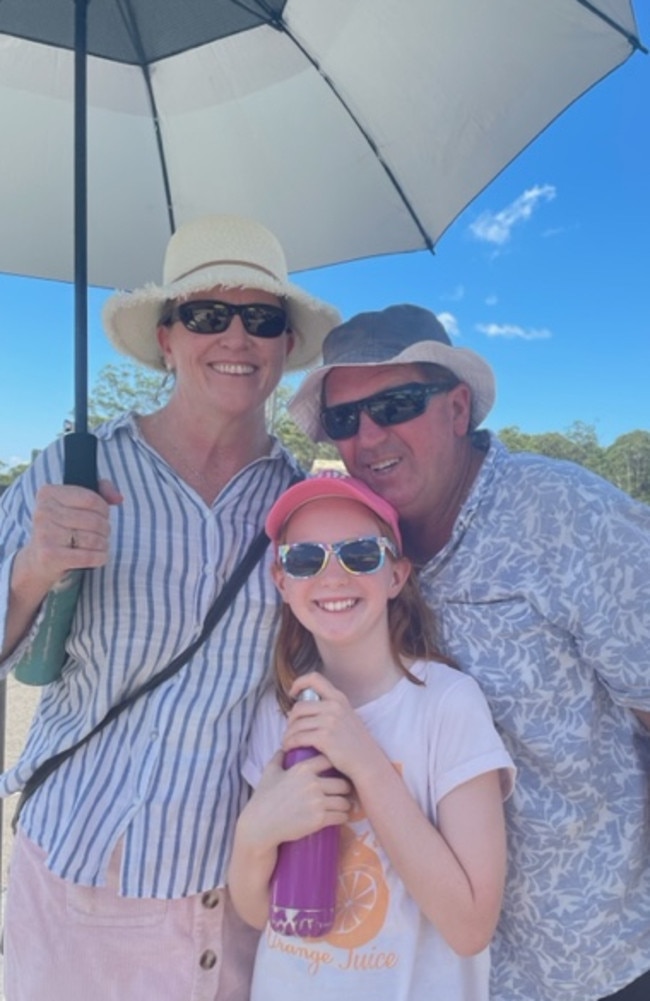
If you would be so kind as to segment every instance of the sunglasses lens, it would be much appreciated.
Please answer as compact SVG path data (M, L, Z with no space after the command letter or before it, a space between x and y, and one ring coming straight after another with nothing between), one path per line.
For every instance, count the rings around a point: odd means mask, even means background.
M194 333L207 334L221 333L226 330L230 323L232 315L226 304L215 302L210 303L194 302L181 303L177 308L177 312L181 321L187 329Z
M283 568L289 576L297 578L305 578L317 575L323 567L327 553L319 544L306 542L280 546L278 551L281 564Z
M390 426L410 421L423 413L426 407L427 397L426 386L421 387L397 388L378 395L372 400L368 402L366 409L372 420L380 426Z
M338 549L337 554L339 560L346 570L354 574L365 574L372 573L379 569L383 562L383 555L381 546L377 538L364 538L343 543Z
M246 330L250 335L266 338L274 338L279 336L287 329L287 314L282 308L270 305L258 304L243 307L241 311L242 319Z
M350 403L326 408L321 411L321 424L331 440L342 440L352 437L359 431L359 407L357 403Z

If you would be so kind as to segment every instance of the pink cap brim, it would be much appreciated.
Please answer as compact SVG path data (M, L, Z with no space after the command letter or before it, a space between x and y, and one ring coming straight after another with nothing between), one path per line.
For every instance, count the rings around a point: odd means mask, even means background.
M333 472L329 472L310 477L291 487L275 502L266 519L265 530L272 542L278 543L284 526L296 510L311 501L329 498L342 498L356 501L369 509L389 526L400 553L402 548L401 534L399 528L397 511L391 505L358 479Z

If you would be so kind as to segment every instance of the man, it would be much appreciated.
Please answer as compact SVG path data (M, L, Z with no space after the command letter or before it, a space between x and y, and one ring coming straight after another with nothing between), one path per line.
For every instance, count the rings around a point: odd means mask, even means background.
M492 996L497 1001L587 1001L614 997L622 1001L646 1001L650 995L650 869L647 771L650 712L650 509L579 466L528 454L510 455L492 433L477 429L494 402L494 375L475 352L453 346L435 315L417 306L404 305L358 315L330 332L323 345L323 366L308 375L289 408L296 422L315 440L333 440L348 468L399 509L406 552L420 569L421 585L438 618L443 646L483 686L496 722L519 770L515 792L508 805L510 868L503 911L493 950Z

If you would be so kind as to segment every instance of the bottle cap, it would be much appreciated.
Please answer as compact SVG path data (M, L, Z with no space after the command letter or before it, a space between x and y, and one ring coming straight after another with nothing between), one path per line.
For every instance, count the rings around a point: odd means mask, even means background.
M306 688L301 691L297 697L296 701L320 701L320 696L314 689L310 688Z

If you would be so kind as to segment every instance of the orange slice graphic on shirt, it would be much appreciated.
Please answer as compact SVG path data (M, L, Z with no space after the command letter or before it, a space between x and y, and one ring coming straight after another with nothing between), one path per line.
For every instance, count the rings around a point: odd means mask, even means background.
M366 844L362 838L358 838L350 827L342 826L341 833L340 868L337 891L336 916L333 929L322 939L333 946L346 949L357 948L372 940L380 931L386 917L389 896L380 859L376 852Z

